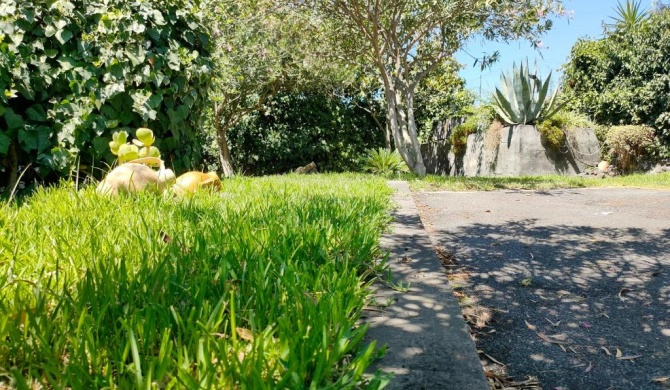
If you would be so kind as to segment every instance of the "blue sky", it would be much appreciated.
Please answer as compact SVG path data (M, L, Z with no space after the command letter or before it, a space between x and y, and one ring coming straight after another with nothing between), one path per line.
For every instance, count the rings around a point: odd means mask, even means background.
M484 98L489 97L499 83L501 71L506 71L511 68L513 63L527 58L532 67L536 60L541 77L546 77L552 70L552 84L556 84L560 75L560 67L567 62L572 47L580 37L598 38L602 36L602 23L611 21L610 16L616 15L617 0L563 0L567 12L574 10L574 16L570 19L566 17L554 20L554 27L542 38L543 46L540 50L542 56L525 41L513 42L509 44L495 43L488 43L477 40L470 41L465 50L469 55L462 51L456 54L456 59L466 67L459 73L466 80L467 88L479 95L481 76L481 90ZM484 53L491 54L496 50L500 51L501 58L491 69L480 71L479 66L473 67L474 59L470 56L481 57ZM641 5L645 8L650 8L653 0L642 0Z

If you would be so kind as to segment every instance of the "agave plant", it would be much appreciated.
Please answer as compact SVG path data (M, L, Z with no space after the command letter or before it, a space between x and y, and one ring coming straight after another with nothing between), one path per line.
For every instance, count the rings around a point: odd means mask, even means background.
M522 62L518 68L515 63L511 74L502 73L501 78L502 90L497 87L493 99L493 108L505 123L512 125L523 124L533 124L542 119L550 117L562 108L563 104L555 104L558 88L549 97L548 93L551 76L551 72L545 80L541 80L536 74L531 74L526 60L526 67Z

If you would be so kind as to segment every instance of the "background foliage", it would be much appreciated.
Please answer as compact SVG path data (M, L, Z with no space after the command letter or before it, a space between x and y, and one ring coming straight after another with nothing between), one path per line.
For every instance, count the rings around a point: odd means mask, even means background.
M573 47L569 63L565 67L564 91L572 98L574 108L589 115L599 124L614 125L642 124L654 127L661 143L656 150L661 156L670 157L668 146L670 142L670 9L663 7L649 13L649 17L633 23L618 22L606 28L602 39L594 40L582 39Z
M319 171L335 171L358 170L368 148L384 146L384 132L365 109L376 102L357 98L344 99L340 97L320 92L311 93L286 93L279 95L262 109L254 112L230 130L229 136L232 144L231 153L239 168L243 173L256 175L285 173L314 161Z
M102 160L109 162L114 161L108 146L112 132L122 129L128 130L143 126L151 128L160 140L158 146L175 169L179 171L195 165L200 159L198 128L211 66L209 37L194 0L105 0L57 0L53 1L3 1L0 5L0 127L0 156L3 173L0 186L13 180L19 165L33 164L41 179L69 173L79 157L83 166Z

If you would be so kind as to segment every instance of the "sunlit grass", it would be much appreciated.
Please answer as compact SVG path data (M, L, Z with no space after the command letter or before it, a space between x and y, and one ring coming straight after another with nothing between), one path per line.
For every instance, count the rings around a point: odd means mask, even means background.
M670 189L670 173L654 174L640 174L600 178L551 175L543 176L507 177L449 177L430 175L423 178L407 175L402 178L408 180L411 188L418 191L488 191L505 189L522 190L543 190L565 188L596 188L600 187L625 188Z
M361 343L367 327L355 326L367 296L371 275L379 258L378 237L388 221L389 189L382 179L356 175L291 176L225 180L223 193L203 193L184 201L145 194L136 197L100 198L91 187L76 191L68 185L39 191L19 204L0 204L0 383L26 389L35 381L49 388L92 389L96 388L265 389L331 388L336 389L376 387L361 378L373 358L374 346Z

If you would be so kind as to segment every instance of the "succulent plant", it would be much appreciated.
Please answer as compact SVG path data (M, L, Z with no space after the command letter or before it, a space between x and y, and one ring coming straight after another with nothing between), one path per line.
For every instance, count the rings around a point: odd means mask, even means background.
M118 152L118 157L120 162L128 162L139 158L139 148L135 145L128 144L124 144L119 147Z
M150 129L146 128L138 128L136 131L136 138L143 144L140 146L144 146L148 147L152 145L155 141L154 135L152 131Z
M110 150L113 154L117 156L120 163L130 162L137 159L143 159L149 157L160 159L161 154L158 148L153 145L156 140L152 131L147 128L138 128L135 134L137 138L128 143L128 133L124 131L115 132L112 136L112 140L109 144Z
M113 139L109 144L110 149L113 155L118 155L119 150L120 146L126 143L127 141L128 133L124 131L119 131L121 132L116 132L112 135L112 139Z
M154 146L149 146L151 147L144 147L139 150L139 157L142 158L147 157L151 157L160 158L161 156L160 152L158 148Z
M523 124L533 124L542 119L550 117L560 110L564 104L556 104L557 88L549 97L548 93L551 76L551 72L545 80L541 80L537 75L529 73L529 67L526 60L526 67L522 62L518 68L515 63L511 73L501 75L501 89L497 88L493 96L493 108L505 123L512 125Z

